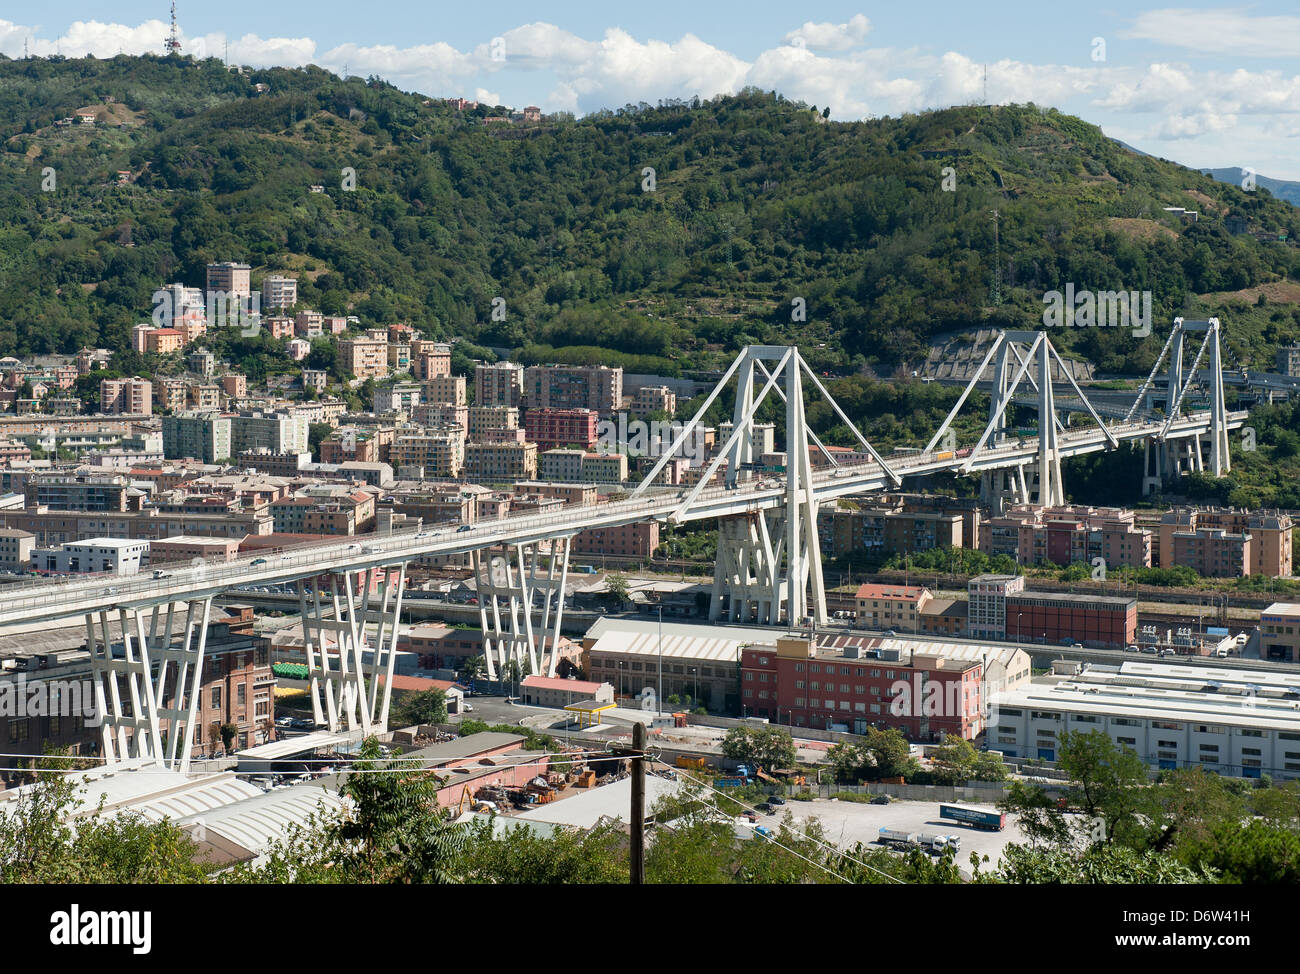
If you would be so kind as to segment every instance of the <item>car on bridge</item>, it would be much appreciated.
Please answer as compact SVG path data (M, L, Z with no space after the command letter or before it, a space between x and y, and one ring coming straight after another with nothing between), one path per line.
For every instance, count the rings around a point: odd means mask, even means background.
M460 533L472 530L472 525L466 524L458 527L456 533Z
M268 564L267 559L263 558L258 558L250 562L250 567L255 567L264 566Z

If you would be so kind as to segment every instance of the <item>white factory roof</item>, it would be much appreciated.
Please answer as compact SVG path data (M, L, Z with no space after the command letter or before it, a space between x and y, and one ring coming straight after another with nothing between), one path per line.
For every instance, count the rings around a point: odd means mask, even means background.
M292 826L303 826L313 814L333 812L343 807L344 799L337 793L317 784L305 783L285 788L277 788L265 793L250 785L254 794L241 800L201 814L180 819L178 823L183 827L201 824L206 831L219 835L258 855L267 852L274 843L287 839Z
M906 657L913 653L920 653L924 655L939 655L955 661L978 662L985 660L1005 665L1020 651L1021 647L993 644L986 644L970 642L941 642L929 639L921 640L901 638L881 638L880 649L897 649Z
M684 658L736 662L742 646L772 643L774 631L739 627L706 625L699 623L676 623L665 620L662 627L662 653L665 658ZM605 617L597 621L587 633L587 639L595 639L591 651L638 654L657 656L660 651L659 627L657 620L630 620Z
M115 770L93 769L74 777L82 787L78 794L79 804L73 816L89 814L103 801L103 811L113 813L130 809L140 811L157 821L165 816L178 817L216 808L261 793L259 789L229 772L193 777L134 759ZM6 798L17 795L31 785L6 793ZM7 804L0 800L0 810Z
M1300 674L1244 669L1216 668L1127 661L1120 666L1088 667L1075 676L1037 680L1016 690L997 694L995 701L999 709L1015 708L1072 713L1089 713L1136 718L1209 723L1300 733Z

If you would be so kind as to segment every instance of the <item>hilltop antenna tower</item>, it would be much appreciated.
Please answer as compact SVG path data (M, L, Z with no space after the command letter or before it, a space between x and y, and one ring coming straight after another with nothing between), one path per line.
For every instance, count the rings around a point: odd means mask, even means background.
M171 6L170 23L170 30L164 44L165 52L167 56L180 56L181 52L181 46L178 35L178 28L176 16L176 9L175 0L172 0Z
M983 102L984 106L988 106L988 93L987 88L988 76L987 63L983 67Z

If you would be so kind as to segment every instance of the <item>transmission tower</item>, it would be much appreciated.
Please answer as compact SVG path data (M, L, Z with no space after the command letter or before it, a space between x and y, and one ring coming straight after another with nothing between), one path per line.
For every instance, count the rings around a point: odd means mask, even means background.
M176 6L174 0L171 4L170 29L168 36L164 42L165 54L168 56L180 56L181 52L181 46L178 34L178 28L176 16Z

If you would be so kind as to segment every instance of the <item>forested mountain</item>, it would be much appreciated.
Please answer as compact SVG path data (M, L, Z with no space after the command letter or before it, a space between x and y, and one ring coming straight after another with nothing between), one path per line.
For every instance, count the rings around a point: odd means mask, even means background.
M855 123L828 122L819 111L766 92L517 125L483 120L493 107L460 114L442 101L399 91L378 79L340 79L319 69L235 72L214 61L120 56L110 60L0 60L0 354L74 350L88 344L125 348L131 325L148 318L151 291L168 280L201 285L208 260L243 260L260 274L283 271L300 277L303 304L377 323L407 320L434 335L517 349L524 359L597 360L663 372L717 365L745 342L795 339L826 369L916 367L932 335L991 325L1035 326L1041 321L1043 292L1064 287L1154 291L1156 333L1145 341L1118 329L1065 329L1057 340L1107 371L1141 371L1155 359L1172 315L1222 314L1236 355L1269 362L1274 341L1299 338L1300 212L1261 189L1251 194L1187 168L1131 153L1079 119L1034 106L970 107ZM1194 225L1164 211L1167 205L1199 210ZM95 109L95 125L59 121ZM806 321L791 320L795 297L806 303ZM342 189L343 169L355 170L355 191ZM491 320L496 297L504 299L505 321Z

